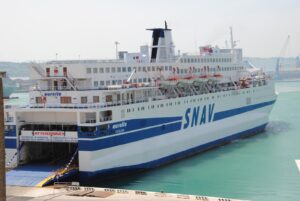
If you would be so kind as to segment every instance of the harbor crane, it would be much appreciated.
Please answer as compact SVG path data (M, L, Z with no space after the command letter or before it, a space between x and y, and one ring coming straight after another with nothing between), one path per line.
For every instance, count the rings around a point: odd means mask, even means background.
M280 79L280 69L281 63L280 63L282 58L285 56L287 49L287 48L289 44L290 39L290 35L288 35L281 50L276 62L276 73L275 75L277 79Z

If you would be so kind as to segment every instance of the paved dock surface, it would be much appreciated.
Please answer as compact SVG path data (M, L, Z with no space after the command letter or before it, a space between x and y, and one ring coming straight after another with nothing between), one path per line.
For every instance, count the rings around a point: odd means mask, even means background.
M139 201L154 201L158 200L163 201L184 201L191 200L214 201L239 201L234 199L211 197L191 195L178 194L174 194L161 192L153 192L133 190L115 189L104 188L82 187L75 186L67 187L43 187L45 188L37 187L29 187L11 186L7 186L7 201L47 201L45 200L58 201L69 200L76 201L82 200L91 201L100 199L106 201L118 201L122 200Z

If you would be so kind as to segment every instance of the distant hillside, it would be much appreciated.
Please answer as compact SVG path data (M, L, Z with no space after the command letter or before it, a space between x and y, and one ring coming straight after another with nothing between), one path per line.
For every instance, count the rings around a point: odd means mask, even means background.
M0 62L0 71L5 71L7 74L7 78L3 79L4 87L4 97L8 97L10 94L18 91L21 89L20 86L20 80L18 85L17 82L8 78L11 77L29 77L29 74L28 63L23 63L25 62L20 63L14 62Z
M261 68L267 71L275 71L277 60L277 58L276 57L270 58L263 58L249 57L245 57L244 60L248 60L249 61L255 66L259 68ZM280 62L281 66L283 66L287 68L292 68L296 67L297 63L296 65L297 61L296 58L283 58L285 59L281 59Z
M28 63L22 62L23 63L9 62L0 62L0 71L6 71L8 76L13 77L29 77L29 74Z

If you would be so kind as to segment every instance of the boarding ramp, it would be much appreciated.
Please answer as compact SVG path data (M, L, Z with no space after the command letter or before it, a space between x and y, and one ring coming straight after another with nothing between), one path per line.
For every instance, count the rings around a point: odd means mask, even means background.
M6 183L7 185L20 186L37 186L42 182L53 175L55 175L56 170L60 168L59 166L38 165L23 165L25 166L20 166L15 168L11 170L6 173Z
M78 153L78 148L74 153L71 158L65 166L60 165L40 164L30 164L19 166L7 172L6 173L6 184L12 186L32 186L41 187L53 184L54 182L65 181L78 175L78 166L73 164L74 160Z

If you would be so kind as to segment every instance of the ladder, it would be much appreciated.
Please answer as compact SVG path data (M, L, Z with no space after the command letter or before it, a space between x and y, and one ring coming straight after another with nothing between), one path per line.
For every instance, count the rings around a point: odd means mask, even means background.
M31 63L31 65L30 65L33 70L34 68L35 72L36 72L42 77L46 77L46 76L44 71L39 64L35 63Z

